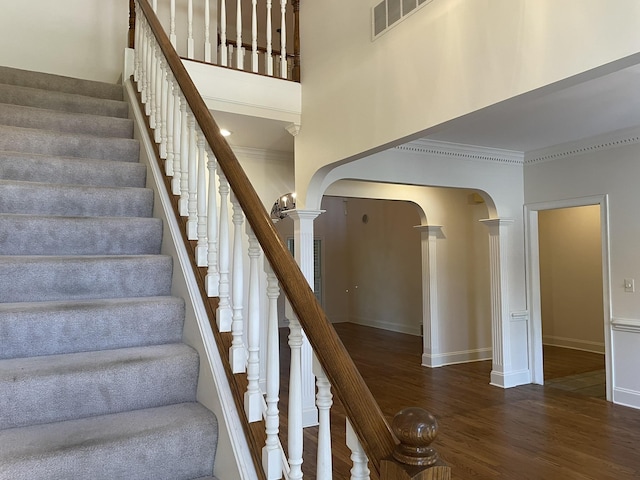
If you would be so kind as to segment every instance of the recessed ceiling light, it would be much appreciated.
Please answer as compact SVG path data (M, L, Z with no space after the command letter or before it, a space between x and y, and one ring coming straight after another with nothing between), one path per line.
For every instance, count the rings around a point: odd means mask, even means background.
M220 128L220 134L225 137L231 136L232 132L226 129L222 128L221 130Z

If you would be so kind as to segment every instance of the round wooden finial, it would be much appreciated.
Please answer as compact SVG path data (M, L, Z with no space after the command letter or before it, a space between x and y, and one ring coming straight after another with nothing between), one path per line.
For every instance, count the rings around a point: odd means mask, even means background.
M394 433L400 442L395 448L393 452L393 457L400 462L411 465L429 466L437 462L438 458L437 452L429 446L433 441L437 435L438 426L435 417L425 410L417 407L410 407L402 410L395 415L391 426Z

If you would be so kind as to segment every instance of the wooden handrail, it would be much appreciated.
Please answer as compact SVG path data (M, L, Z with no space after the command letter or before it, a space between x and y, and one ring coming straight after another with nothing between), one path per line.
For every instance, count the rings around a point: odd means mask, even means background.
M396 440L380 409L356 367L318 302L306 279L279 236L270 217L229 145L221 134L217 125L147 0L138 0L144 14L164 56L223 172L235 194L253 231L284 290L314 350L317 357L342 404L375 472L379 476L382 459L390 456L396 444Z

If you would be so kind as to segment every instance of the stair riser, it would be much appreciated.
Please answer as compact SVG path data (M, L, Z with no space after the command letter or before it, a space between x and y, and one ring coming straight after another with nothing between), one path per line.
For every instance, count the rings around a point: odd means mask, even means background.
M0 479L31 480L36 479L59 480L79 479L104 480L124 479L129 480L187 480L212 474L218 430L215 418L201 406L181 404L144 411L72 421L67 423L15 429L3 432L8 448L0 452Z
M0 361L0 429L19 427L155 407L169 404L195 401L198 366L198 353L183 344L157 346Z
M159 296L170 295L171 286L172 264L170 256L128 256L97 257L0 257L0 278L3 288L0 292L0 302L24 302L91 299L128 297Z
M181 341L184 318L184 301L175 297L149 297L142 298L108 299L96 301L62 302L39 302L31 304L0 304L0 336L3 340L0 352L0 359L15 358L114 349L159 344L176 343Z
M121 85L117 85L101 82L73 78L50 74L30 71L6 67L0 67L0 83L34 88L46 90L64 92L107 99L118 100L123 100L123 89Z
M19 105L56 110L67 112L106 116L121 118L128 118L128 106L125 102L112 100L100 99L67 93L62 93L10 85L0 84L0 103Z
M8 180L94 186L134 187L141 188L146 186L146 167L139 163L106 161L102 160L90 160L61 157L54 157L32 154L0 153L0 178Z
M135 162L139 161L139 144L137 140L120 138L107 138L85 135L63 134L51 131L5 126L0 125L0 150L68 157L73 157L90 159Z
M24 215L0 215L0 255L124 255L159 254L162 238L162 220L151 218L116 218L112 217L94 218L47 217Z
M95 115L83 115L9 104L0 104L0 124L18 127L49 130L68 133L85 134L107 137L133 138L133 120L111 117L103 117Z
M153 210L153 191L148 189L75 187L51 185L45 185L33 183L16 183L0 181L0 213L27 214L65 216L114 216L137 217L151 217Z

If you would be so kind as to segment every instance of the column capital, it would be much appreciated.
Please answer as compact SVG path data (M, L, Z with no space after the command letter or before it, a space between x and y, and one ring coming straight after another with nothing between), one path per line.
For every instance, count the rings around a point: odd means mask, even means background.
M294 220L314 220L321 214L326 212L326 210L317 210L297 209L294 209L286 211L286 215Z
M417 225L413 227L422 233L426 233L430 236L434 236L440 238L444 238L444 234L442 230L444 226L436 225Z
M292 135L294 137L295 137L299 134L301 127L302 126L298 123L293 123L289 124L284 127L286 131Z
M478 221L486 226L490 228L496 227L509 226L516 222L513 218L491 218L489 219L482 219Z

